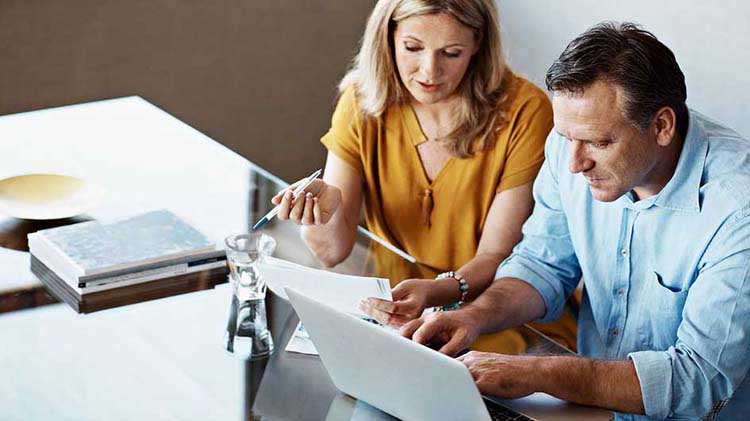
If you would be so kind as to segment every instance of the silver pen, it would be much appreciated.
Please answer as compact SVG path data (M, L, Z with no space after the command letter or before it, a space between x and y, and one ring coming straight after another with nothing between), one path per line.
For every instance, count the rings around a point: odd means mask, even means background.
M313 173L303 182L298 186L297 186L293 192L293 201L297 199L302 192L318 177L322 174L322 168ZM269 212L264 216L253 226L252 230L254 231L260 228L272 219L279 211L281 205L277 205Z

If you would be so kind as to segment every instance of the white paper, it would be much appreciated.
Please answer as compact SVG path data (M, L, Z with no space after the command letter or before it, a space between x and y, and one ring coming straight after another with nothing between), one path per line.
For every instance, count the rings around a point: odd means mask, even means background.
M339 274L322 270L308 268L275 259L266 262L258 267L260 274L266 281L269 288L277 295L288 301L284 288L290 287L309 297L327 304L341 311L357 315L365 315L358 307L358 303L364 298L373 297L391 301L392 299L389 280L383 278L365 277Z
M341 274L307 267L280 259L270 257L262 264L258 265L258 270L267 283L268 287L277 295L288 301L285 288L290 287L309 297L327 304L339 310L370 321L368 316L358 308L358 304L363 298L374 297L392 301L389 280L382 278L354 276ZM311 355L319 355L316 349L300 321L286 347L287 351Z
M294 331L294 333L287 344L286 351L300 353L310 355L319 355L314 345L300 321Z
M303 325L300 321L295 329L295 330L286 347L286 351L310 355L319 355L313 343ZM373 323L395 335L399 334L398 330L390 326L381 324L366 316L358 316L368 322Z

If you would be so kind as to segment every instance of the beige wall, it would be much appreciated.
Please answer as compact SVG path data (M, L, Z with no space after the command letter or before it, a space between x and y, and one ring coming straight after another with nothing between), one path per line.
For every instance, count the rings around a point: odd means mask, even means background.
M335 86L356 50L357 43L374 0L195 0L189 1L167 0L0 0L0 115L67 104L130 95L140 95L258 164L289 180L305 175L323 164L324 151L318 140L328 127L335 97Z
M589 0L542 0L498 1L504 39L510 64L514 69L544 87L543 79L548 68L572 39L591 26L603 20L632 21L651 31L673 51L686 79L689 106L731 127L746 137L750 137L750 121L747 117L747 104L750 97L747 72L750 67L750 29L746 21L750 13L750 3L742 0L724 0L720 2L697 0L663 0L657 2L650 0L611 1Z

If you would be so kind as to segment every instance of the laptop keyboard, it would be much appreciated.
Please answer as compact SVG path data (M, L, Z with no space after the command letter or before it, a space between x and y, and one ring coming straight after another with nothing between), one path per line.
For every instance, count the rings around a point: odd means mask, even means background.
M485 400L485 401L491 420L496 421L533 421L533 419L526 416L518 413L499 404Z

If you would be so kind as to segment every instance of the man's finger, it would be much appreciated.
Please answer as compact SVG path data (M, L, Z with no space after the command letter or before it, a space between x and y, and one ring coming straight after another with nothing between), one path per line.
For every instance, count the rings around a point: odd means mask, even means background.
M467 346L464 343L464 335L459 331L455 331L457 332L453 332L451 339L444 345L438 351L449 356L453 356L457 354Z
M423 324L423 318L419 318L409 322L405 324L400 328L399 333L404 337L411 339L415 331Z
M439 320L434 319L424 323L413 333L412 338L415 342L422 344L426 344L430 342L442 328L440 325L443 323Z

